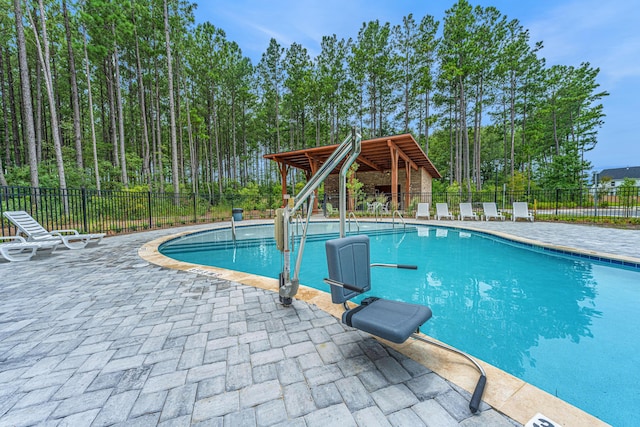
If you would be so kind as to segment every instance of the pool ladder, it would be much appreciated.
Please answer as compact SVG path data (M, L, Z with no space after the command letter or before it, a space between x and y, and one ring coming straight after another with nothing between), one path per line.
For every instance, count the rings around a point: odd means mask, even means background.
M392 216L392 228L395 228L395 223L396 213L399 219L402 223L405 229L406 229L406 224L401 214L398 210L394 210Z
M235 222L233 216L231 218L231 225L232 239L235 245L236 239L236 233Z
M294 217L295 223L295 233L292 229L291 236L291 250L294 251L295 249L295 237L300 236L301 236L299 229L301 225L302 229L302 235L306 234L306 225L300 213L299 213Z
M349 212L348 221L348 231L351 232L351 217L353 217L355 223L357 228L358 234L360 230L360 226L358 221L354 212L350 211L352 212Z

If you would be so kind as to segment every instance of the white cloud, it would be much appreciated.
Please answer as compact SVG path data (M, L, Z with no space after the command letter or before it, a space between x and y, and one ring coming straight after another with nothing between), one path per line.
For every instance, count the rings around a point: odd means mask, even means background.
M613 86L628 77L640 78L640 34L637 30L637 26L640 21L640 8L624 0L575 0L559 5L552 9L540 19L524 24L531 31L532 41L542 40L545 47L540 54L547 59L549 65L559 64L576 66L585 61L601 69L601 80L604 84Z

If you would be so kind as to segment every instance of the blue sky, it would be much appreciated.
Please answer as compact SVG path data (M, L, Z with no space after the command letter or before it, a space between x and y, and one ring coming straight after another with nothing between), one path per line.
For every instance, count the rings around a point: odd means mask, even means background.
M543 41L544 47L540 55L545 57L549 66L556 64L578 66L583 62L589 62L591 66L600 68L599 81L601 89L610 93L604 100L605 124L599 131L598 143L595 149L585 155L597 170L613 167L640 166L640 133L637 129L640 117L640 3L627 0L479 0L469 2L473 5L494 6L510 19L518 19L530 32L532 42ZM274 38L285 48L293 42L303 45L313 58L319 53L322 36L335 34L340 38L355 38L363 23L376 19L396 25L401 23L404 16L412 12L417 22L426 14L432 15L441 22L445 11L453 5L455 0L241 0L211 1L201 0L195 13L197 23L208 21L225 31L228 39L237 42L245 55L256 64L267 47L270 39Z

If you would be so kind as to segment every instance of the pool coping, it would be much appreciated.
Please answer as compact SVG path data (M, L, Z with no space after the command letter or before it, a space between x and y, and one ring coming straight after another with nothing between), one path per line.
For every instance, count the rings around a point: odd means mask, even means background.
M487 384L483 397L483 401L508 417L524 425L538 413L544 414L564 427L579 426L609 426L605 422L586 412L534 386L483 361L477 359L487 373ZM139 248L138 255L148 262L166 268L193 272L239 283L278 293L278 279L216 267L206 266L179 261L168 257L159 252L159 246L165 242L189 234L230 227L230 222L203 225L202 229L192 229L154 239ZM380 341L427 367L437 374L471 393L475 387L478 375L476 370L461 358L441 349L417 340L408 340L402 344L396 344L375 337ZM436 226L442 228L467 230L495 236L515 242L544 248L548 250L601 261L611 259L636 264L640 269L640 259L601 252L551 244L498 231L477 228L470 224L444 224L431 221L407 220L407 224ZM328 293L301 284L295 299L312 304L340 320L343 310L340 304L332 304ZM248 220L243 223L247 225L270 224L270 220Z

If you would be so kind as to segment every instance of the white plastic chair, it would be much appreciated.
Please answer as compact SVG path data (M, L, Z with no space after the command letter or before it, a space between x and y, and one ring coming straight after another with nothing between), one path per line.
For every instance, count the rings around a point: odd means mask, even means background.
M472 205L471 203L460 203L459 208L460 208L460 212L459 219L463 221L466 217L467 218L474 220L478 220L479 218L475 212L473 212Z
M415 217L417 219L420 217L425 217L428 219L430 219L429 203L418 203L417 205L417 209Z
M81 249L91 242L99 243L105 235L105 233L89 234L81 234L76 230L73 229L48 231L25 211L7 211L2 214L18 228L19 232L27 236L27 241L32 242L57 242L62 243L70 249Z
M448 218L452 220L454 219L453 215L449 212L448 205L447 203L437 203L436 206L436 219L439 220L443 218Z
M512 218L514 222L519 218L527 219L532 222L534 221L534 217L532 213L528 210L528 206L527 202L513 202L513 216Z
M59 243L54 241L48 242L28 242L21 236L11 236L1 237L0 235L0 241L7 241L10 243L0 243L0 255L9 261L15 262L28 261L35 255L37 250L42 249L52 249L52 253Z
M487 221L492 218L499 219L504 221L505 219L504 215L499 211L498 211L496 203L492 202L484 202L483 205L484 218Z

